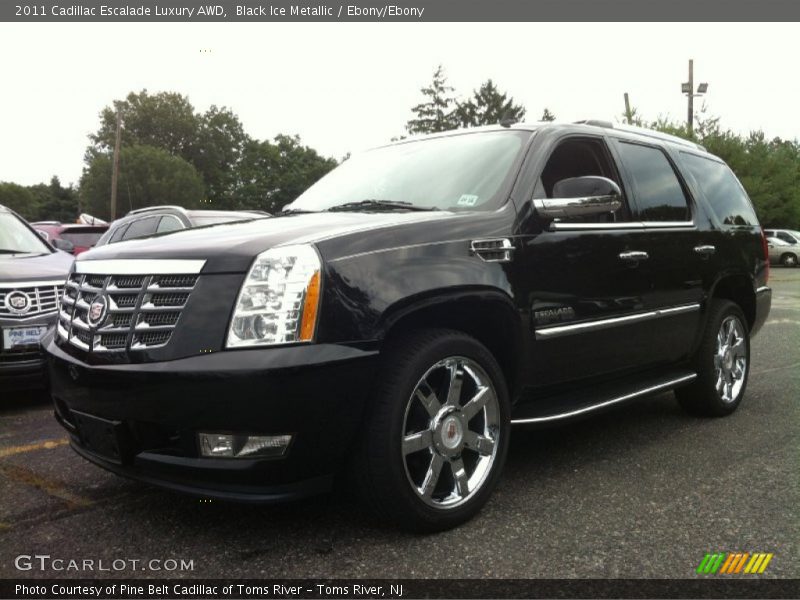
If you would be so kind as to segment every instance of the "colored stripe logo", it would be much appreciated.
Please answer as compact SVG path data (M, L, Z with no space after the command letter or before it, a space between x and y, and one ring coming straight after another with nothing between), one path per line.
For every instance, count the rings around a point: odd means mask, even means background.
M775 554L771 553L760 553L734 552L726 553L723 552L719 553L706 553L695 573L700 574L760 574L764 572Z

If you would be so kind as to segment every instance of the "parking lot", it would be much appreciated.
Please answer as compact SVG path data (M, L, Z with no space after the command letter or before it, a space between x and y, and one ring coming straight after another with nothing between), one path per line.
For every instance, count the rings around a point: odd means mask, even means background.
M72 453L44 395L0 392L0 577L182 576L186 577L447 578L691 577L706 552L774 552L765 576L800 578L800 269L772 269L773 305L769 321L753 342L750 380L746 399L737 413L726 419L702 420L681 413L671 393L575 424L539 432L515 431L504 478L485 510L473 521L453 531L425 537L396 532L368 519L357 503L344 492L283 506L253 506L204 501L159 490L106 473ZM127 560L125 569L100 573L16 570L15 557L22 554L44 554L66 559ZM193 570L143 571L140 562L156 559L192 560Z

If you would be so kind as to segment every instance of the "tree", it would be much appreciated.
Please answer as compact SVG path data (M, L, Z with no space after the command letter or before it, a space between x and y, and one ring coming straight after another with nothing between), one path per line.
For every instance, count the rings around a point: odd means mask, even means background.
M505 93L501 93L492 80L488 79L478 90L474 90L472 98L463 103L459 103L455 113L461 126L468 127L496 124L506 120L518 122L524 118L526 111L522 105L518 105Z
M9 182L0 182L0 204L18 213L25 219L30 221L37 220L39 212L39 205L38 200L31 190L18 184Z
M62 186L58 177L53 175L49 184L39 184L28 187L36 198L37 208L37 220L55 220L67 223L75 222L79 213L77 192L72 186L66 187Z
M540 121L545 122L551 122L556 120L556 117L546 106L543 111L541 118L540 116Z
M296 198L311 185L337 165L335 160L322 157L314 150L302 144L298 136L277 135L273 142L251 140L246 146L238 173L239 181L235 196L239 207L277 212Z
M458 119L455 113L456 101L453 95L454 88L448 85L443 67L439 65L434 73L432 82L429 86L421 88L421 92L427 99L411 109L416 114L416 118L408 121L405 127L410 135L440 132L458 128Z
M148 146L161 149L192 164L200 174L206 189L206 195L210 200L221 204L234 202L230 197L236 180L235 173L248 137L238 117L229 109L212 105L205 113L197 113L187 97L174 92L162 92L151 94L146 89L138 93L130 92L125 100L117 101L102 110L100 129L89 137L92 143L85 155L87 165L99 155L111 152L114 146L116 127L116 114L119 109L124 124L121 139L122 147L139 146Z
M122 147L120 158L120 170L118 192L117 216L137 208L165 204L174 204L189 208L198 208L204 197L204 188L202 180L196 169L185 160L162 149L144 145ZM84 210L100 218L106 219L110 218L110 194L112 163L111 154L97 154L85 170L80 181L80 193Z

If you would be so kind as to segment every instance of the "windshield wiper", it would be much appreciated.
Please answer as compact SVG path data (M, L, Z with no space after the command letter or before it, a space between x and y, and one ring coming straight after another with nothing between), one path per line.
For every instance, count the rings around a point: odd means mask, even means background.
M32 251L18 250L10 249L0 249L0 254L28 254L34 252Z
M409 202L400 201L369 199L359 201L349 202L328 208L327 211L340 211L365 209L370 210L398 210L421 211L434 211L439 209L436 207L424 207L415 205Z
M283 210L277 214L282 216L296 214L306 214L318 212L319 211L315 211L303 209L289 209Z

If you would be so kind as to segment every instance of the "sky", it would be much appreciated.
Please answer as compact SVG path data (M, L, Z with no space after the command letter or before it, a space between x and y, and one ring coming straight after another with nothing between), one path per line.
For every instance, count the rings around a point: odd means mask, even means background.
M707 112L720 117L723 126L740 133L763 129L768 137L800 138L800 78L794 65L800 48L800 24L542 23L459 24L455 23L132 23L4 23L0 25L0 77L0 180L30 185L58 176L64 184L79 182L89 133L98 130L100 110L131 91L174 91L187 95L197 110L203 111L213 104L232 108L250 136L263 140L281 133L301 135L302 142L335 159L385 142L403 133L412 107L423 99L419 90L430 82L435 66L442 64L456 93L464 98L489 77L528 109L527 120L537 120L546 106L563 122L589 118L618 120L624 109L623 92L629 92L632 103L645 118L686 118L686 99L679 88L688 78L688 59L694 58L695 83L708 82Z

